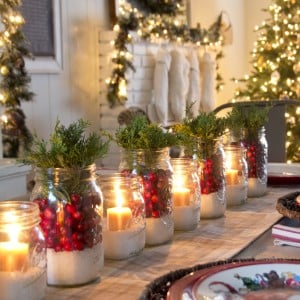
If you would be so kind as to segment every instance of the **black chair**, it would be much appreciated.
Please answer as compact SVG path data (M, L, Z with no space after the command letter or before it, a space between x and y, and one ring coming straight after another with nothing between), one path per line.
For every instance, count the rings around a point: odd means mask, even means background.
M289 105L300 106L300 100L285 100L258 101L244 101L233 103L226 103L215 108L214 112L218 113L224 110L229 110L236 105L244 107L250 106L254 104L259 107L263 107L270 106L271 108L269 114L268 122L265 125L266 132L266 136L268 143L268 162L286 162L286 151L285 147L286 141L286 122L285 117L286 107Z

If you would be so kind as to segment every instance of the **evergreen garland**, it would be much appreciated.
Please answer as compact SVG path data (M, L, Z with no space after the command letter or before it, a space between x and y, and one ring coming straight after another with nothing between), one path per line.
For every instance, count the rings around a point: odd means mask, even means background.
M174 19L181 16L183 17L182 0L132 0L131 3L142 9L140 11L128 4L123 7L125 13L120 15L115 26L118 32L114 43L117 53L116 57L111 60L115 66L112 71L112 75L107 83L107 99L111 107L113 107L118 104L124 104L127 99L125 94L120 93L120 85L127 85L126 73L128 69L135 71L127 45L132 42L131 31L140 31L140 37L144 40L150 40L154 37L164 38L166 40L171 41L190 42L195 44L208 46L213 43L221 43L221 25L222 20L220 15L214 24L208 29L203 29L199 27L190 29L186 23L175 24ZM223 77L218 73L219 66L217 63L216 89L218 92L223 84ZM223 53L220 49L217 54L216 59L217 61L223 57ZM141 11L147 12L144 15ZM157 24L154 27L153 23Z
M4 26L3 30L0 33L0 71L1 75L0 86L0 105L4 107L2 122L3 143L4 157L17 157L22 149L22 147L27 147L31 139L31 135L25 124L25 116L21 108L21 101L31 101L34 95L29 89L28 86L31 80L27 73L25 66L24 57L31 57L31 55L25 46L26 39L21 30L24 21L18 9L22 1L14 0L3 0L0 5L0 10L1 20Z

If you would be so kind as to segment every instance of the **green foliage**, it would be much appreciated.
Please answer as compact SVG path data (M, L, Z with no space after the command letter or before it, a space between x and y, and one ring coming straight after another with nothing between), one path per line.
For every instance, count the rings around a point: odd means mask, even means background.
M223 118L217 117L214 112L205 113L207 112L201 112L197 117L183 120L183 123L175 126L175 131L181 136L190 136L194 138L200 138L202 142L214 140L223 135L225 128L225 119Z
M175 126L174 129L177 135L180 144L186 148L187 152L192 154L196 151L197 156L200 157L209 155L212 151L213 148L216 143L218 138L224 134L225 130L226 123L224 118L217 117L214 112L205 113L207 112L201 112L197 117L189 119L184 119L182 123Z
M256 131L262 127L268 121L268 117L270 109L271 109L271 105L261 106L256 105L255 102L249 102L249 105L245 106L239 105L238 104L234 105L230 113L228 113L225 119L226 124L228 128L234 131L241 129L246 129Z
M136 116L129 125L118 129L115 135L116 141L119 146L125 149L133 150L136 149L159 149L172 146L177 144L177 139L175 135L166 131L158 125L153 123L149 124L145 117L141 116Z
M66 127L57 121L53 134L50 137L49 142L39 138L35 135L34 135L31 148L27 152L22 160L23 163L27 164L31 164L41 168L80 168L85 167L95 162L95 160L104 156L108 152L110 137L105 133L101 135L94 132L86 136L85 131L88 127L90 123L81 119L73 123ZM107 136L107 140L103 141L103 136Z
M21 101L30 101L34 98L34 93L30 91L30 83L31 79L27 72L24 59L26 57L31 59L32 55L26 47L27 41L22 31L23 21L19 22L14 22L11 16L20 15L19 8L22 1L10 0L3 0L0 4L0 13L2 26L0 30L1 49L0 54L1 78L0 83L0 106L3 106L2 114L6 116L8 122L2 122L2 127L4 150L4 157L17 157L20 151L23 147L27 148L31 138L31 135L25 123L25 116L21 108Z

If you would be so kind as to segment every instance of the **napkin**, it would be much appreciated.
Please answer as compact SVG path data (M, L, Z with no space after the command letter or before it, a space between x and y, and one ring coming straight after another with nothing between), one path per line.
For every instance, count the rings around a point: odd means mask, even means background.
M300 247L300 227L295 227L282 224L278 223L279 224L275 224L272 228L272 236L274 239L274 245L288 245L293 246Z

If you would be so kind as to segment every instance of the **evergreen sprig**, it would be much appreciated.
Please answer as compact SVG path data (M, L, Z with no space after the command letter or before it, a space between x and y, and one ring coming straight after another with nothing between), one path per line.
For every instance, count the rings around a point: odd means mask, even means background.
M119 146L125 149L131 150L140 149L146 149L151 150L160 149L174 145L177 143L177 139L175 135L166 131L161 127L157 124L149 123L145 117L141 116L136 116L129 125L118 129L115 135L116 141Z
M26 164L30 164L42 168L80 168L85 167L95 162L95 160L104 156L108 151L110 139L109 135L105 133L102 135L93 132L88 135L84 134L90 123L81 119L73 123L66 127L57 121L54 131L50 137L48 142L43 139L41 139L36 135L34 135L31 148L27 152L21 161ZM108 138L104 141L103 136Z
M214 140L223 135L225 128L225 119L216 116L215 112L201 112L197 117L189 119L185 119L182 123L175 127L175 131L180 134L189 135L195 138L200 138L203 142L208 141Z
M196 153L199 158L204 156L206 157L213 153L213 149L219 137L220 137L224 134L226 126L226 122L225 118L221 118L217 116L214 112L201 112L197 117L189 119L189 118L184 119L182 123L175 126L174 129L177 135L180 144L186 148L186 152L192 154Z
M252 131L256 131L266 124L268 120L269 112L272 106L271 105L267 105L263 107L255 104L255 102L249 102L249 105L245 106L239 105L234 105L230 113L227 114L226 119L226 123L228 128L232 130L242 129L246 129Z

